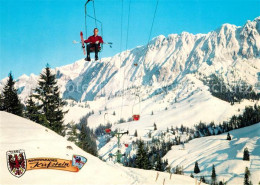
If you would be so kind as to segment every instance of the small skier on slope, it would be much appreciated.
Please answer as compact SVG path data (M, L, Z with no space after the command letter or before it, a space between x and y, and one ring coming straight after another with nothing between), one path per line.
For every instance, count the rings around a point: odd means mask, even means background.
M104 43L102 37L100 36L98 36L98 29L96 28L94 28L93 33L94 31L94 35L90 36L87 40L84 41L84 43L91 43L87 45L87 57L84 59L87 61L91 61L90 56L90 52L91 48L93 48L95 52L95 60L98 60L98 53L100 50L101 49L100 44L103 43Z

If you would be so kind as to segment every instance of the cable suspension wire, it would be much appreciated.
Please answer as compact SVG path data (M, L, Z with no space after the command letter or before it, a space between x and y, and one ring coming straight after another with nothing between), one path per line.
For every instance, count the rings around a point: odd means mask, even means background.
M126 44L126 51L128 47L128 40L129 32L130 16L131 4L132 0L130 0L128 8L128 20L127 29ZM122 113L123 105L125 93L125 75L126 67L124 67L123 83L123 93L122 98L121 111L121 115ZM129 125L130 121L128 124L128 129L126 130L129 130Z
M88 35L87 32L87 17L89 17L95 20L95 25L97 29L97 22L99 22L102 26L102 24L98 19L97 21L95 7L94 0L87 0L87 2L85 4L85 27L86 37ZM87 14L87 4L91 1L92 1L94 16L94 17L91 16Z
M124 4L124 0L121 0L121 26L120 41L120 52L122 52L122 44L123 30L123 12ZM120 60L120 65L121 63L121 58Z
M93 3L93 7L95 20L95 25L97 29L97 23L96 14L95 7L94 0L92 1Z
M122 44L123 30L123 12L124 4L124 0L121 0L121 27L120 42L120 69L122 65ZM120 120L122 117L122 113L123 101L122 99L121 109L120 116ZM124 89L123 90L124 92Z
M127 51L128 43L129 29L130 17L131 4L132 0L130 0L128 10L128 18L127 31L126 44L126 49Z
M159 1L160 0L157 0L156 3L156 4L153 16L152 24L150 30L149 36L147 44L147 48L145 52L144 58L141 63L145 64L144 63L144 61L148 52L149 44L149 43L151 36L153 28L156 15L158 7ZM142 74L140 69L139 71L137 77L139 77L139 72L141 77ZM138 89L136 86L135 91L135 95L137 95L137 89ZM136 66L137 66L137 64L133 64ZM135 80L136 82L136 77ZM141 108L140 111L141 113ZM140 102L139 103L140 105Z
M85 28L86 38L87 36L87 6L88 0L85 4Z
M156 14L158 7L159 0L157 0L155 9L154 13L151 27L148 40L147 45L147 49L145 54L145 58L146 57L148 50L149 40L150 42L152 32L155 19L156 15Z

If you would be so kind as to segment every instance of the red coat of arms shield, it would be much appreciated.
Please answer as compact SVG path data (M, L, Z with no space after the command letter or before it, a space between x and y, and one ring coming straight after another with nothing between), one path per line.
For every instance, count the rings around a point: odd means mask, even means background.
M26 169L26 160L25 151L21 149L19 150L8 151L6 152L7 162L7 166L10 173L15 176L19 178L20 177L25 173Z

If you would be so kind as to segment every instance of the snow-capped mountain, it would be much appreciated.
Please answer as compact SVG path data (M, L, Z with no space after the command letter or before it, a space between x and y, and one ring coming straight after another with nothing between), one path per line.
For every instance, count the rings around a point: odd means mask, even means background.
M240 27L228 24L224 24L219 28L207 34L198 34L194 35L186 32L181 33L180 35L172 34L167 37L161 35L151 40L148 46L143 46L128 50L111 57L102 59L101 62L88 62L81 60L69 65L55 68L54 70L58 77L64 98L72 98L78 101L94 100L97 96L102 94L102 90L106 87L106 95L111 95L122 90L124 80L124 88L141 85L160 88L161 83L170 84L174 82L178 82L188 74L200 72L207 75L211 73L216 73L223 74L227 81L238 76L253 85L257 82L257 76L256 72L259 72L260 48L260 16L254 20L246 22L244 26ZM37 78L33 73L29 76L23 75L18 78L17 86L20 90L20 95L25 99L36 84L32 84ZM5 79L1 81L1 86L3 86ZM137 66L133 65L136 62ZM30 84L30 87L25 85Z
M184 114L188 113L193 119L191 125L202 119L206 115L196 114L197 107L208 106L209 113L214 117L209 117L204 121L223 121L233 114L236 108L231 108L228 103L218 99L212 96L209 91L209 87L202 83L201 79L207 79L212 73L223 79L224 84L232 84L241 81L245 82L253 86L259 82L260 74L260 16L251 21L247 21L245 25L241 27L228 24L224 24L219 28L207 34L198 34L194 35L186 32L179 34L171 34L166 37L161 35L151 40L147 46L141 46L118 54L112 57L102 59L101 62L87 62L83 59L71 64L53 69L57 76L61 92L64 99L70 99L80 102L90 105L89 109L83 109L84 114L78 113L75 117L73 108L69 107L72 110L65 122L73 121L69 118L73 115L77 120L88 111L94 110L98 112L107 108L118 113L117 115L126 119L135 112L140 112L144 115L151 114L152 108L155 113L168 108L163 114L179 114L181 109L178 109L179 103L186 102L185 106L189 105L190 107ZM31 74L29 77L25 75L18 78L16 85L19 91L19 95L24 103L37 84L38 76ZM97 115L95 119L96 124L103 123L103 114L100 118ZM0 83L1 90L6 81L6 77ZM181 124L180 120L176 120L172 119L176 124ZM79 110L80 103L74 108ZM135 104L140 104L134 108Z

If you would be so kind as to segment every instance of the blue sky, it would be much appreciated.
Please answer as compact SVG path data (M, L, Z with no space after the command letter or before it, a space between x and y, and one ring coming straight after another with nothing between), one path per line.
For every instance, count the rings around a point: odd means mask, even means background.
M0 79L6 77L11 70L15 79L24 74L29 75L33 73L38 75L48 62L52 68L72 63L84 57L82 50L79 44L73 44L72 40L80 41L80 30L85 34L84 25L84 0L0 0L0 63L1 67L0 72ZM159 0L158 8L152 33L152 37L162 34L166 36L172 33L179 33L186 31L194 34L199 33L206 33L216 29L225 23L231 23L239 26L243 26L247 20L252 20L260 15L260 0ZM121 35L121 14L122 0L95 0L96 16L102 23L103 27L103 40L113 42L113 49L105 45L101 57L113 56L120 51ZM147 43L156 2L156 0L131 0L130 24L129 29L129 36L127 48L130 49ZM123 0L123 23L122 50L126 50L126 40L129 0ZM89 19L87 21L89 26L88 33L91 34L95 25L93 20ZM91 2L88 8L89 13L93 16L93 7Z

